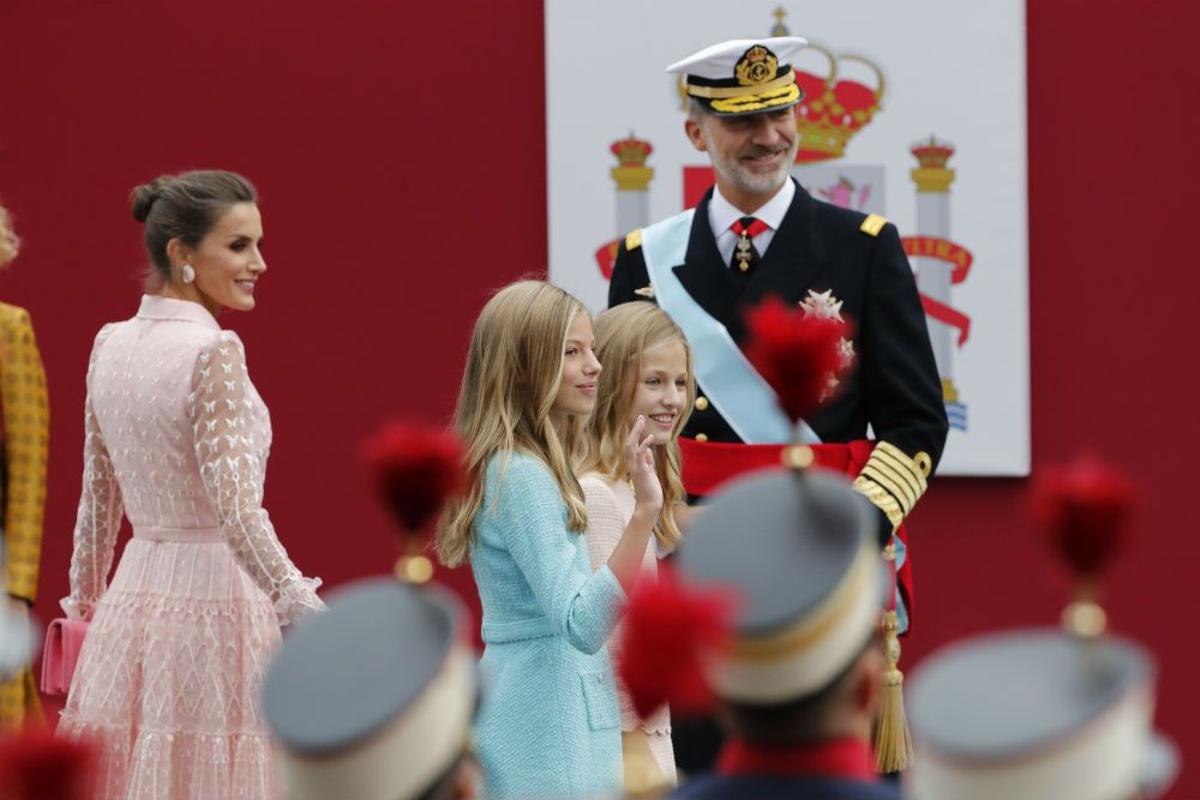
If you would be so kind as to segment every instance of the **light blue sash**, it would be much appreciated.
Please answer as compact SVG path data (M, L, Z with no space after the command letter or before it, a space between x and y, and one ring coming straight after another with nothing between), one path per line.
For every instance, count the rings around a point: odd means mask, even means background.
M792 426L780 408L774 391L750 363L722 323L710 316L690 295L671 268L684 263L695 208L646 228L642 232L642 247L646 266L657 303L682 330L693 352L697 382L711 403L743 441L750 444L780 444L792 441ZM806 423L800 422L801 443L819 443L820 439Z
M693 351L697 382L709 400L744 442L752 444L777 444L791 442L791 424L779 407L774 391L749 362L723 325L698 305L673 272L672 267L684 263L694 208L642 230L642 246L644 259L657 303L680 327ZM908 611L897 588L895 598L900 633L907 632L909 625ZM895 570L903 566L907 556L905 545L898 537L892 537L896 547ZM800 422L801 442L809 444L820 443L820 439L806 423Z
M898 633L907 633L910 623L909 614L898 585L895 591L895 602L898 620ZM906 544L897 536L893 535L890 541L895 545L895 556L894 567L897 574L904 565L906 558Z

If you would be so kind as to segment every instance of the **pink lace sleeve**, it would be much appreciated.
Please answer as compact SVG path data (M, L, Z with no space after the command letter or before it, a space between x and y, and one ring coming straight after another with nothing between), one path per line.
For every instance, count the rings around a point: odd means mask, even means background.
M98 335L89 361L88 380L89 393L85 405L84 467L81 492L73 538L73 547L69 574L70 594L59 603L69 618L90 620L98 602L107 585L107 577L112 565L117 537L123 513L120 489L93 407L91 397L91 377L97 353L107 336L108 325Z
M192 392L189 397L195 449L205 490L217 512L220 528L239 564L273 602L280 625L285 625L304 615L325 608L315 593L321 581L304 577L294 565L278 539L266 510L261 507L267 450L265 421L256 425L251 415L254 405L242 346L236 335L224 331L214 345L202 351L195 366Z

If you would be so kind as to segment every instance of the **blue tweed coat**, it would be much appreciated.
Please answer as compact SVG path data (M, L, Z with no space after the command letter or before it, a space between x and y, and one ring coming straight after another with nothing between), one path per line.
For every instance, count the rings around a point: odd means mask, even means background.
M538 458L523 453L499 453L488 464L483 505L475 523L470 561L482 604L484 701L474 731L476 752L481 765L489 798L572 798L619 791L621 784L621 745L618 702L611 666L604 646L625 597L617 579L606 565L593 574L583 536L566 529L566 508L552 474Z

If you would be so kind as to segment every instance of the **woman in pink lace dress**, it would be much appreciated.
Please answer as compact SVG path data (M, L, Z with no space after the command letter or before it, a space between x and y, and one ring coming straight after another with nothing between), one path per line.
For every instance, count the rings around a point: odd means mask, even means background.
M133 192L133 215L143 223L157 291L144 297L135 318L104 326L96 338L87 373L83 484L74 537L69 596L61 602L68 616L91 621L58 731L68 736L101 738L105 751L99 795L100 800L209 800L278 798L282 793L258 703L261 676L280 639L280 626L323 607L315 592L320 581L304 578L287 556L261 503L271 431L267 409L248 376L242 344L234 333L221 330L214 316L224 309L253 309L255 282L267 268L258 249L263 232L254 189L244 178L227 172L197 172L157 179ZM123 510L134 529L110 584L106 586Z

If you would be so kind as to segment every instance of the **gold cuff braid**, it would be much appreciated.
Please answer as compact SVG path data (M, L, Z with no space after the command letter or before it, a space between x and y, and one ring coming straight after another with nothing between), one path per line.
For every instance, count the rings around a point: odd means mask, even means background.
M886 441L879 441L859 476L854 480L853 487L861 493L887 516L894 529L898 527L927 489L927 479L933 463L927 453L921 452L914 457L910 457L900 449Z
M852 488L858 491L885 514L892 526L893 531L901 524L904 518L904 514L900 506L889 492L881 486L868 478L861 475L852 483Z

